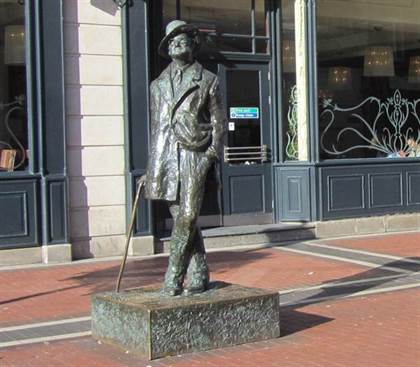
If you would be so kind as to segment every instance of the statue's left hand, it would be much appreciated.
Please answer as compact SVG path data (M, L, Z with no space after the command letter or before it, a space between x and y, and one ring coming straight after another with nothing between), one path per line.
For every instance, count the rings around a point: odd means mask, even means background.
M218 154L216 150L213 146L210 146L207 150L205 154L206 154L207 158L212 162L218 160Z

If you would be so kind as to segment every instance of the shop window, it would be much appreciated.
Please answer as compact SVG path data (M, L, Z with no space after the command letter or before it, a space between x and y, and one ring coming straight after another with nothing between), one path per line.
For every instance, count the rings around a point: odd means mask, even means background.
M378 2L358 0L341 2L319 1L317 5L317 43L320 152L321 159L372 158L407 158L420 156L420 20L420 1L410 1Z
M210 2L202 0L166 0L162 2L163 26L166 27L167 23L174 19L181 19L197 25L201 31L205 41L203 45L203 52L210 53L214 51L234 53L266 54L270 52L269 43L269 24L267 14L267 9L268 5L266 0L215 0Z
M281 2L281 42L280 46L282 78L283 114L283 138L284 156L286 161L307 161L309 149L308 120L308 97L307 93L308 77L307 70L306 11L306 5L304 0L285 0Z
M23 1L4 1L0 3L0 171L10 171L23 170L27 167L28 161L28 129L26 113L26 72L25 41L25 7Z

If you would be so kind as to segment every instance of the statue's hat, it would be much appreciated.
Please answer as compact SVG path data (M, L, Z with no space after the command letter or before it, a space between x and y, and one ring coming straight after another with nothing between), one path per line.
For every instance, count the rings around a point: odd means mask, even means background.
M186 23L185 21L179 20L172 20L166 27L166 34L160 43L158 47L158 52L162 57L169 58L168 53L168 41L177 35L182 33L186 33L190 35L195 38L197 48L199 43L198 38L199 30L195 25Z

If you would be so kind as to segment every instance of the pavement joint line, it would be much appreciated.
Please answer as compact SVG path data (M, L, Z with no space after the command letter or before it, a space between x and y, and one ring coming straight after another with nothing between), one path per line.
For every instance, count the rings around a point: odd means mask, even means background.
M22 345L32 344L45 342L62 340L67 339L82 337L91 335L91 331L85 331L83 332L73 333L57 335L52 336L42 337L23 339L7 342L4 342L0 343L0 348L4 348Z
M405 234L412 234L416 233L420 234L420 232L419 228L415 228L417 229L410 229L391 231L386 232L370 233L355 233L343 235L328 236L322 237L318 237L314 240L317 241L321 241L319 242L334 240L354 238L376 237L389 236Z
M295 292L302 292L312 290L327 288L340 287L344 286L377 282L385 280L390 280L402 278L406 278L406 275L398 274L400 275L392 275L380 277L374 277L366 279L361 279L357 280L340 282L334 283L334 282L315 285L315 286L304 287L282 290L284 291L279 291L279 294L284 295ZM412 273L414 275L420 274L420 272Z
M85 321L90 321L92 317L88 316L85 316L87 317L82 317L66 319L52 321L36 323L27 324L15 326L6 327L0 328L0 333L19 330L31 329L44 327L48 326L52 326L65 324L74 323Z
M409 263L418 264L420 264L420 260L416 260L408 258L396 256L385 254L380 253L361 250L355 249L345 248L337 246L314 243L309 241L305 243L309 246L338 250L339 251L354 253L358 253L367 255L372 256L386 258L393 260Z
M280 303L280 306L285 306L300 305L320 302L330 300L334 300L347 299L356 297L360 297L368 295L384 293L401 290L405 290L420 287L420 282L412 284L391 287L381 288L362 291L357 292L346 295L338 295L340 296L335 295L315 298L311 298L305 299L299 301L295 301Z
M302 250L287 248L281 246L276 248L277 250L292 252L312 256L318 257L345 262L349 262L355 264L372 268L379 268L383 270L387 270L400 273L407 274L412 274L412 271L402 269L389 266L386 266L370 262L358 260L351 259L344 257L322 254L314 252Z

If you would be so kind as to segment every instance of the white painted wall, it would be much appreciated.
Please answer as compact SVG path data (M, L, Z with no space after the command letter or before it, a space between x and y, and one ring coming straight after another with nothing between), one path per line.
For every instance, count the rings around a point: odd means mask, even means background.
M122 253L125 239L125 202L123 100L121 13L111 0L64 0L65 71L66 85L66 116L70 206L70 234L74 258L109 256Z

